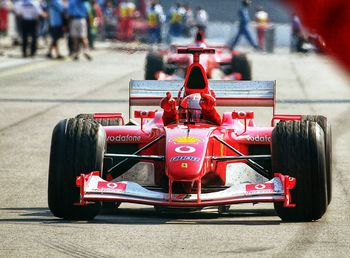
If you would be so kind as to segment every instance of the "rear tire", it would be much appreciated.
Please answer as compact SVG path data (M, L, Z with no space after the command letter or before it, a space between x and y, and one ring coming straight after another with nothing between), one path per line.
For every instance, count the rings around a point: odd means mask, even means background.
M98 123L103 126L117 126L121 124L120 120L119 118L107 119L93 118L94 115L92 114L80 114L75 117L78 119L83 119L92 120Z
M332 199L332 173L333 175L332 168L332 132L330 124L327 122L327 118L323 116L319 115L307 115L302 117L303 120L306 120L316 122L320 125L324 132L325 142L326 163L327 183L327 193L328 203L329 205Z
M80 206L74 205L80 201L80 194L79 189L76 185L76 177L83 173L84 174L94 171L102 171L105 142L105 133L102 127L97 123L91 120L78 119L73 118L60 121L53 130L51 146L48 187L48 202L49 208L54 216L65 219L80 220L88 220L92 219L99 213L101 204L97 202L92 203L85 206Z
M326 211L328 203L327 198L327 186L326 165L325 150L324 133L321 127L315 122L305 121L281 121L277 124L272 133L272 171L282 173L296 178L296 186L291 190L292 198L292 202L296 204L296 208L285 208L282 203L275 203L275 210L279 217L284 221L310 221L320 219Z
M247 54L237 54L232 56L232 60L231 62L232 68L232 72L235 73L240 73L242 77L242 80L252 80L251 67L250 63L246 55Z
M146 57L145 72L145 80L157 80L157 78L155 76L156 73L160 71L163 71L164 67L163 57L159 54L154 52L149 52Z

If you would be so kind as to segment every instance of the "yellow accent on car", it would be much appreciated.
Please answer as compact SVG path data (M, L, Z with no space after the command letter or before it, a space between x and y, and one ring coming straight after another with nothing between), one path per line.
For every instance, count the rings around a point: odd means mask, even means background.
M177 137L173 139L173 142L176 143L196 143L200 142L200 139L196 137L186 136L180 136L182 137Z

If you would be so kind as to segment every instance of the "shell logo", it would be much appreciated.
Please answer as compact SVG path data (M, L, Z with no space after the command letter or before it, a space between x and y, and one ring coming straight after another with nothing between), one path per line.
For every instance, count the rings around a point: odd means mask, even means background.
M181 144L186 143L190 143L195 144L200 142L201 140L199 138L190 136L180 136L182 137L177 137L172 140L174 141L172 142Z

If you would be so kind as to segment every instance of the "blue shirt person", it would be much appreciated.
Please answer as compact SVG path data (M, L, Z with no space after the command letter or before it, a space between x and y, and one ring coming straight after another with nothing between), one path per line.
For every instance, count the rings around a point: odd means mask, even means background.
M72 51L72 55L74 60L78 60L79 58L80 47L80 43L82 43L84 56L89 60L93 59L88 52L88 38L87 40L88 32L88 26L87 22L88 16L88 9L86 3L85 5L85 0L69 0L68 9L68 15L70 19L70 23L69 34L72 40L73 46Z
M162 39L161 34L162 23L163 24L165 20L165 15L164 15L162 6L156 1L153 1L150 7L147 11L147 21L148 25L149 41L151 43L161 43Z
M63 17L64 9L63 5L62 0L51 0L51 1L48 7L49 19L50 28L51 27L55 27L62 26L63 24Z
M252 1L248 0L242 0L242 5L238 13L239 19L239 26L238 31L231 44L230 45L230 49L234 49L238 42L242 35L243 36L244 36L250 44L250 45L256 49L258 49L258 46L253 39L250 32L248 28L249 22L250 22L249 9L248 9Z
M74 18L86 18L88 14L88 11L86 6L83 0L69 0L68 9L68 16Z

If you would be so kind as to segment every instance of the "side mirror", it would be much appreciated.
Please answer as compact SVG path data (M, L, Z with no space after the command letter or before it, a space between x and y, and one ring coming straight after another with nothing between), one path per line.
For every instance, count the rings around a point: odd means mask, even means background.
M235 111L233 112L232 113L232 118L235 119L244 119L244 131L240 134L244 134L246 132L247 128L247 120L250 119L250 120L249 124L253 124L254 126L254 121L251 120L254 119L254 112L250 111L246 112L242 111Z
M135 118L146 119L154 118L155 116L155 111L151 111L139 110L135 110L134 112L134 116Z
M143 129L144 119L150 119L155 117L155 115L156 111L151 111L139 110L135 110L134 113L134 117L136 118L140 118L141 120L141 130Z
M242 111L235 111L233 112L232 113L232 118L235 119L254 119L254 112L250 111L246 112Z

